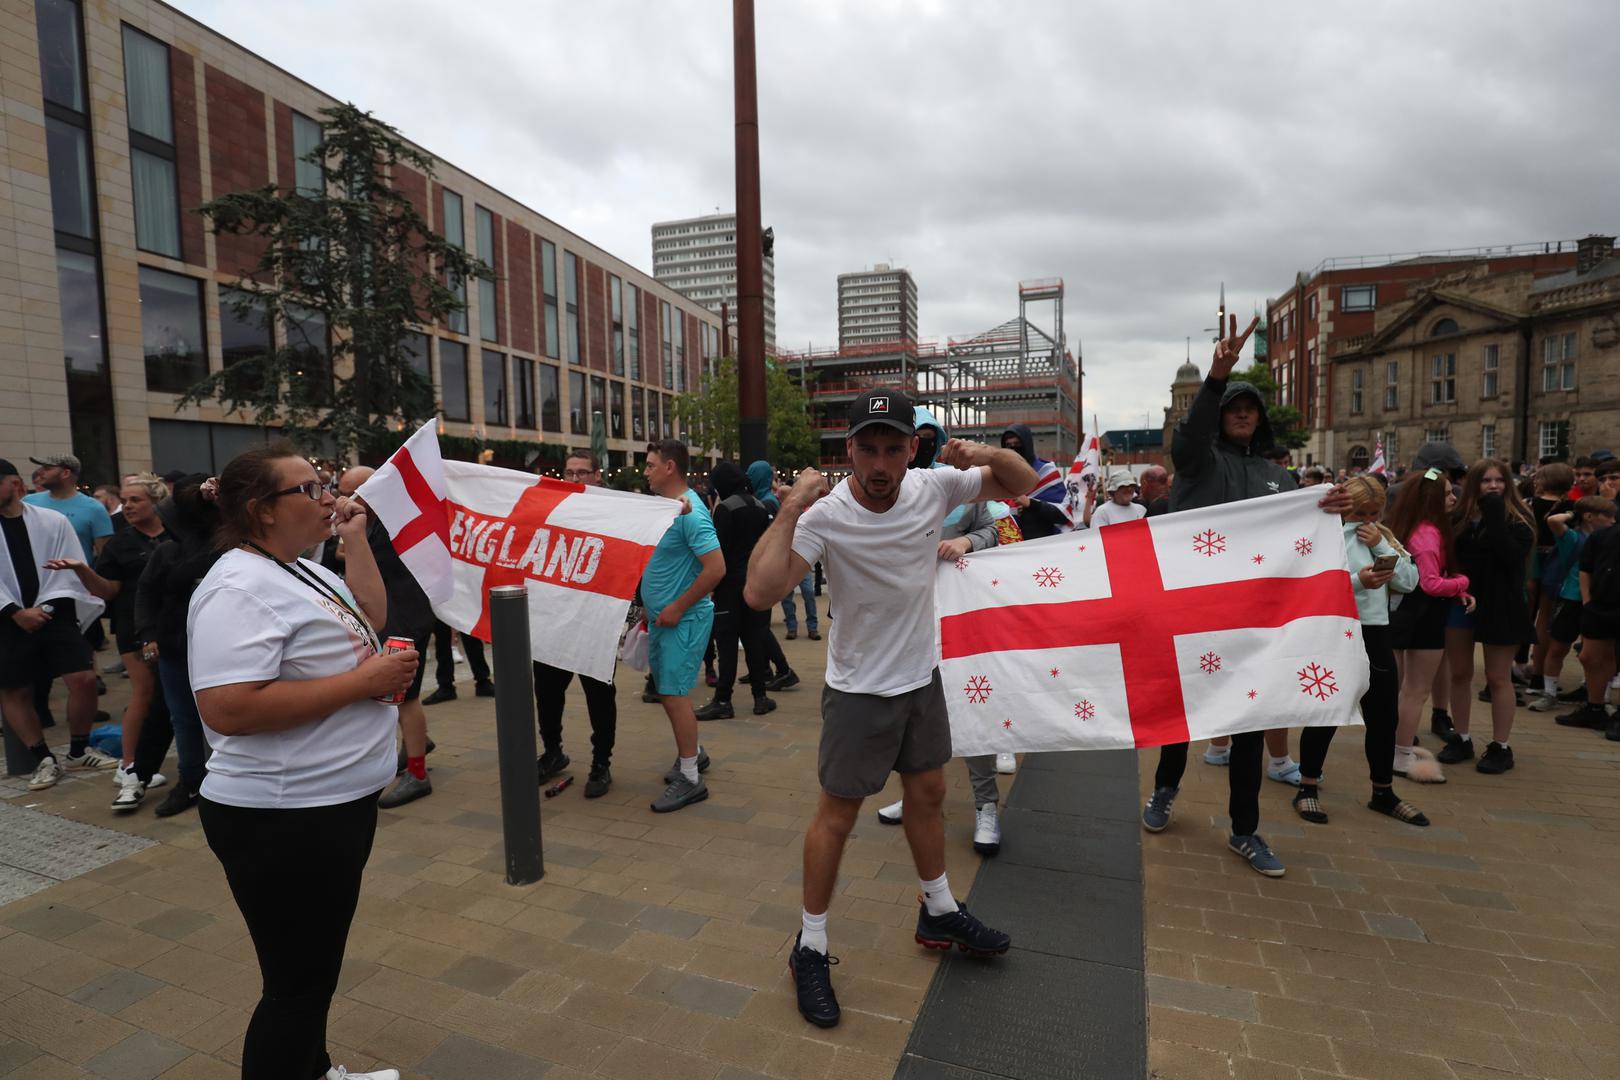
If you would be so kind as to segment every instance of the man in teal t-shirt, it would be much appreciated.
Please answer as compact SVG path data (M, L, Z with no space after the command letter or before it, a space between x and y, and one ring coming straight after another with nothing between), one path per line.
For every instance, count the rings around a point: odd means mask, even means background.
M650 445L644 472L650 488L658 496L684 500L689 508L678 516L661 539L644 571L640 592L648 617L650 672L674 733L679 759L665 778L668 787L651 807L654 812L670 812L709 797L700 769L708 764L698 743L698 723L689 695L695 684L712 628L714 607L709 595L724 577L725 565L708 507L687 485L688 448L678 440L668 439Z
M46 490L25 495L24 502L61 513L69 518L83 548L84 560L93 565L106 540L114 531L109 513L98 500L79 491L77 485L81 469L80 459L70 453L28 459L34 464L41 466L40 481Z

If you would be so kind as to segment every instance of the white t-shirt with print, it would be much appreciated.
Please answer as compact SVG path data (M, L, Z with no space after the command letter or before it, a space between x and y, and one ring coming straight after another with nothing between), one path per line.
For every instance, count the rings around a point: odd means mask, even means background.
M264 556L235 549L220 558L199 585L190 602L187 622L190 680L194 692L225 685L278 679L307 680L349 673L376 652L364 627L335 601ZM282 731L229 736L203 726L213 752L201 793L208 799L228 805L259 808L293 808L340 804L378 792L395 776L397 707L366 699L344 706L325 718ZM301 558L298 571L319 579L359 609L343 581L318 565Z
M1148 510L1144 505L1132 502L1123 506L1110 499L1095 507L1092 515L1091 526L1096 527L1137 520L1146 516Z
M866 509L857 502L846 479L802 515L796 526L792 549L811 566L820 560L826 572L832 617L825 682L842 692L894 696L927 685L938 662L934 586L942 522L955 507L978 498L982 485L980 468L967 469L911 469L904 475L895 504L881 514Z

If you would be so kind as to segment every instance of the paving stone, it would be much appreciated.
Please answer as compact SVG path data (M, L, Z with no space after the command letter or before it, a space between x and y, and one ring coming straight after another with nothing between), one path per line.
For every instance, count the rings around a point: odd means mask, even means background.
M1539 812L1510 808L1494 808L1489 811L1489 816L1494 820L1509 823L1588 829L1592 825L1584 818L1562 814Z
M47 889L57 883L56 879L10 866L0 865L0 907Z
M450 819L447 824L470 829L477 829L500 833L503 828L502 819L497 815L488 813L468 811Z
M563 940L569 944L609 952L616 948L631 937L632 932L629 928L617 924L587 920L567 935Z
M695 974L673 972L666 969L658 969L648 975L632 992L636 995L667 1003L689 1011L731 1018L738 1017L756 992L751 988Z
M1411 919L1403 916L1372 912L1363 912L1361 916L1373 933L1382 937L1413 941L1427 941L1428 939L1419 925Z
M711 918L697 913L656 905L649 905L631 919L629 925L636 928L678 938L692 938Z
M543 846L543 857L546 864L578 867L581 868L588 867L602 857L601 852L566 844L546 843Z
M1315 884L1338 891L1364 892L1365 888L1360 879L1355 875L1331 869L1313 868L1309 870L1309 877Z
M497 997L527 972L524 968L478 955L464 955L437 977L439 981L489 997Z
M114 1014L142 1000L167 985L161 981L136 971L118 969L92 980L68 995L73 1000L107 1014Z
M1457 886L1441 885L1437 887L1442 895L1452 902L1470 907L1487 908L1504 911L1517 911L1518 907L1502 893L1485 890L1480 890Z
M544 1076L552 1067L551 1063L459 1034L450 1034L415 1066L415 1071L430 1080L527 1080Z
M190 1049L147 1032L137 1032L85 1062L85 1066L90 1072L110 1080L152 1080L191 1055Z
M53 905L47 905L21 911L6 916L5 922L13 928L41 939L55 941L100 923L98 918L76 908Z
M1255 992L1205 984L1189 980L1149 974L1146 981L1148 1000L1153 1007L1161 1007L1249 1022L1257 1022L1259 1018Z
M180 908L172 908L153 917L136 924L136 928L163 938L174 940L180 940L196 932L214 925L217 920L209 915Z
M751 820L757 811L748 807L718 805L709 800L686 808L690 815L742 824ZM728 759L728 763L736 763L735 757Z
M1372 849L1372 854L1377 858L1388 862L1452 870L1477 871L1481 868L1471 856L1419 851L1402 848L1377 847Z

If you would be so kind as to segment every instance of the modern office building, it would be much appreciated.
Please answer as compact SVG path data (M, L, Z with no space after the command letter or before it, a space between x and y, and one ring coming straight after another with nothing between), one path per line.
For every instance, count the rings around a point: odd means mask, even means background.
M653 271L657 279L718 315L723 303L728 304L733 331L737 323L738 297L736 251L736 214L715 214L694 218L657 223L652 226ZM775 332L774 257L765 257L763 263L765 339L767 352L775 352Z
M872 270L840 274L837 279L838 293L839 345L843 348L905 341L916 342L918 335L918 303L916 282L908 271L878 263Z
M0 455L13 460L72 449L85 463L84 481L102 481L139 468L215 470L238 451L270 437L263 428L212 405L176 407L177 394L207 373L298 333L317 354L330 349L330 331L319 312L267 332L261 320L238 320L231 292L258 257L254 240L213 234L195 208L218 195L271 183L319 190L320 170L300 159L321 141L320 111L335 99L157 0L0 0L3 171L0 192ZM416 349L435 388L447 434L585 446L594 413L604 418L610 463L627 461L652 435L674 433L673 396L697 385L700 366L719 351L719 320L701 305L504 194L491 183L441 161L433 178L402 168L393 180L437 231L494 266L497 278L467 290L468 310L444 326L421 327Z

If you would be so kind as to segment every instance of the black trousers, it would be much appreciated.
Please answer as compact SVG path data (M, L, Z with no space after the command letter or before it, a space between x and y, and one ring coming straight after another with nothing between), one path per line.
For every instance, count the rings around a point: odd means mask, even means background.
M1391 784L1398 715L1399 682L1388 626L1363 625L1363 638L1370 669L1369 688L1360 701L1365 726L1364 749L1373 785L1387 786ZM1303 776L1319 777L1337 727L1308 727L1302 732L1300 746L1300 767Z
M770 654L767 639L772 639L769 611L754 611L743 602L740 592L716 590L714 597L715 605L713 639L718 652L718 674L713 700L730 703L736 681L738 645L740 641L746 659L753 696L758 699L766 696L765 683L770 679Z
M560 752L562 745L562 722L567 690L575 673L535 661L533 668L539 732L544 752ZM586 701L590 725L593 765L605 766L609 765L616 738L616 691L613 685L580 675L580 682Z
M229 806L202 798L198 809L208 843L221 864L257 951L263 983L262 995L248 1026L242 1052L242 1080L314 1080L333 1067L326 1047L328 1011L337 987L347 939L376 830L377 793L349 803L297 809L264 809Z
M1246 732L1232 736L1229 770L1229 815L1232 820L1232 834L1241 836L1253 834L1259 826L1259 795L1264 765L1264 732ZM1187 765L1188 743L1163 746L1155 777L1155 787L1179 787Z
M455 681L455 668L453 648L458 633L440 620L434 624L433 637L435 656L435 677L437 689L453 689ZM485 657L483 641L469 635L461 634L462 647L470 670L476 682L486 682L490 680L490 669Z

